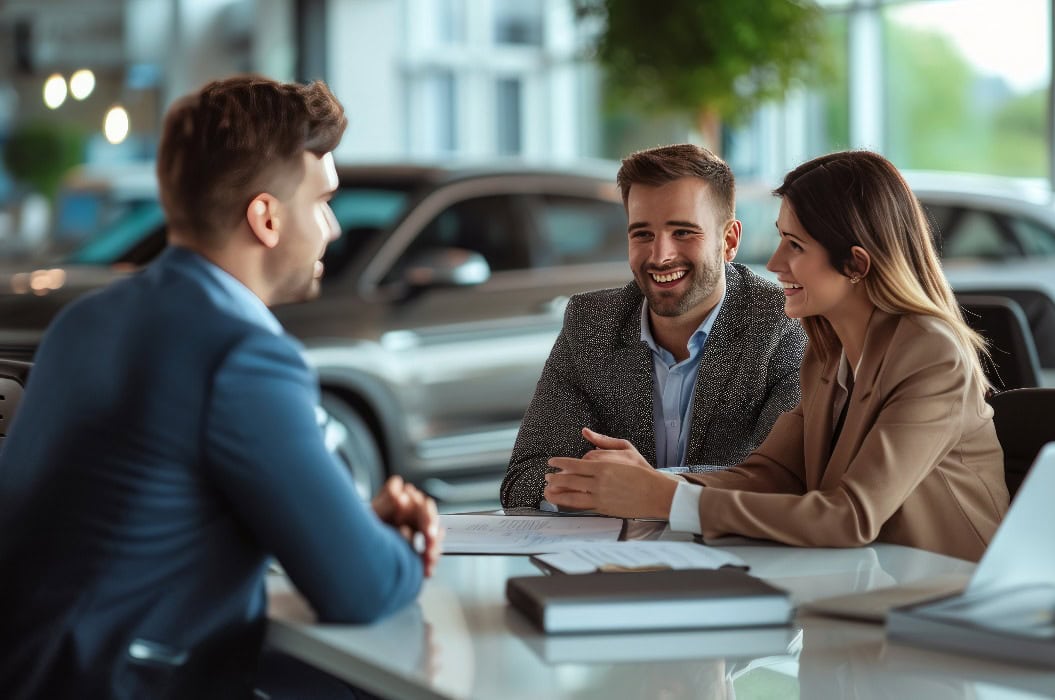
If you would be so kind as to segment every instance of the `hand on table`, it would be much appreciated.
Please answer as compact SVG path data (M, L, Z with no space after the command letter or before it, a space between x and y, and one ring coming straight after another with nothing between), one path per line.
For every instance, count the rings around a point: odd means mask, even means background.
M442 531L439 526L438 514L434 501L412 485L405 482L397 475L388 479L372 501L372 507L381 520L394 527L414 546L419 532L422 541L421 554L426 576L431 576L442 550Z
M677 483L648 464L629 441L608 437L584 428L583 436L598 448L589 452L582 458L555 457L548 460L548 465L561 471L546 475L545 499L551 503L567 508L589 510L620 517L646 517L669 518L670 506Z

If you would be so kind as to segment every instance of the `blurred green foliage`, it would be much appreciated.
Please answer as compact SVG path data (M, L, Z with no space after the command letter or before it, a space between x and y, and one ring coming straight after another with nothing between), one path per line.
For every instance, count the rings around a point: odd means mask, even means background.
M1045 177L1048 170L1047 120L1047 89L1040 89L1027 93L1015 93L1002 78L979 73L948 38L938 33L910 28L888 20L884 23L887 108L887 152L895 163L906 168L981 172L1000 175Z
M605 24L595 46L596 58L605 70L608 97L617 105L648 113L681 113L696 118L708 112L733 125L747 118L764 102L782 98L789 86L815 78L824 63L824 14L810 0L663 0L573 0L580 19L598 18Z
M73 167L84 161L86 138L83 132L75 128L45 121L36 121L23 124L15 129L5 142L2 154L7 170L14 179L53 200L63 176Z

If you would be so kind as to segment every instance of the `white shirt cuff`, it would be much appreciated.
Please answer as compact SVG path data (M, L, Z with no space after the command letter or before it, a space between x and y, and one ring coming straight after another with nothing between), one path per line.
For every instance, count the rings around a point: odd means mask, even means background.
M683 481L677 485L671 505L669 520L669 525L672 530L691 532L697 534L701 534L701 526L699 514L699 501L703 486Z

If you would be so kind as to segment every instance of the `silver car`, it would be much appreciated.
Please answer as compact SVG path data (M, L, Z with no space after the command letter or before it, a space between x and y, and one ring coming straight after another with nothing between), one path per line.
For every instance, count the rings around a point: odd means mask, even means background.
M340 188L330 203L344 234L328 248L322 296L316 301L274 309L285 327L304 342L309 362L318 370L322 391L321 419L329 445L349 466L365 494L373 492L387 474L400 474L445 502L493 501L523 414L560 326L568 297L577 292L625 284L632 278L626 259L626 217L614 181L616 165L599 163L596 167L571 171L520 167L458 168L391 166L339 168ZM152 259L165 245L159 214L138 208L129 211L134 221L119 221L69 254L61 264L14 272L0 301L0 356L28 358L48 321L69 300ZM132 224L148 221L146 231Z

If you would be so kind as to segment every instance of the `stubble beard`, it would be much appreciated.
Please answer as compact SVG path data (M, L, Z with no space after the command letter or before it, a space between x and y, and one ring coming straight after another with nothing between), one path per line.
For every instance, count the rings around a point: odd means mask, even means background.
M719 252L710 265L686 265L682 263L671 267L687 267L686 276L692 280L689 288L680 293L673 290L658 290L653 287L651 276L644 265L635 274L637 284L645 296L651 312L663 317L678 317L690 311L710 297L718 287L724 267L724 260Z

